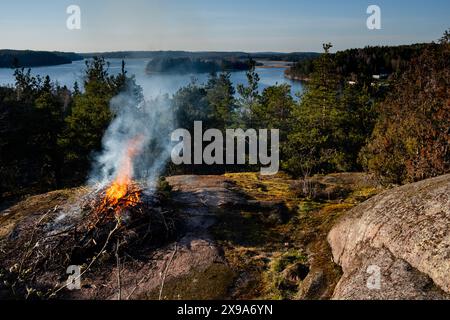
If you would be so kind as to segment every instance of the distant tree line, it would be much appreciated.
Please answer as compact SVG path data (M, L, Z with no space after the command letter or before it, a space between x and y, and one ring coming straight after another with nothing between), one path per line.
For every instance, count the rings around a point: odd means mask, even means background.
M319 53L311 52L294 52L290 53L268 52L253 53L226 51L228 52L221 52L219 51L211 52L168 51L119 51L117 52L106 52L88 53L80 54L85 58L92 58L98 56L103 57L106 59L135 59L139 58L144 59L154 59L156 58L161 59L165 58L169 59L188 58L192 59L211 60L244 60L248 59L259 60L284 61L299 61L319 56Z
M338 52L332 55L335 61L335 68L334 72L339 76L344 78L349 81L359 81L370 84L373 75L392 75L403 71L407 68L410 61L418 57L427 48L438 46L438 44L431 43L429 44L420 44L396 46L370 46L359 49L351 49ZM314 61L315 57L295 63L291 68L286 71L286 75L292 78L301 80L310 78L314 71Z
M0 68L12 68L31 67L48 66L65 64L69 64L75 61L82 60L83 57L74 53L52 52L37 51L23 50L25 51L17 50L0 50Z

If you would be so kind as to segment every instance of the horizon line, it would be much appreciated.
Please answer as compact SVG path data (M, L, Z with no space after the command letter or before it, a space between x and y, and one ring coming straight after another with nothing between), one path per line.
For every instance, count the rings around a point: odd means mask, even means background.
M50 52L73 53L83 55L89 54L120 53L143 53L166 52L175 52L198 53L233 53L256 54L284 54L307 53L321 53L321 52L312 50L298 51L256 51L234 50L195 50L173 49L163 50L165 49L151 50L122 50L90 51L83 52L77 51L63 51L55 49L50 50L34 49L20 49L4 48L0 48L0 51L23 51L46 52ZM390 47L411 46L416 45L437 43L435 39L434 41L422 42L417 42L406 44L402 44L388 45L384 44L374 45L367 45L359 47L349 47L345 49L334 51L336 52L355 49L362 49L370 47Z

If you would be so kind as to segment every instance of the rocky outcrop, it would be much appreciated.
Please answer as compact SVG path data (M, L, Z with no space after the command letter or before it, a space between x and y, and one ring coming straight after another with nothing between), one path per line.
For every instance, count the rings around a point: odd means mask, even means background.
M346 173L315 177L306 182L293 180L286 176L264 177L254 173L240 173L221 176L202 176L188 175L167 177L170 193L154 195L151 210L167 217L166 222L177 226L174 236L153 244L144 243L133 248L122 242L120 252L126 252L122 259L117 259L114 243L82 277L82 290L60 291L58 298L69 299L328 299L332 296L336 299L426 299L449 298L449 193L450 175L387 191L358 206L356 205L382 191L368 175L353 173ZM66 227L85 217L79 210L80 201L86 197L90 189L79 188L52 192L28 198L0 212L0 297L11 297L10 286L17 278L19 263L30 251L42 255L43 242L38 240L54 241ZM36 296L66 282L66 262L56 268L46 269L25 286L36 291ZM127 239L134 239L134 227L126 230ZM305 197L304 189L312 190L312 198ZM154 220L143 231L157 227ZM380 271L379 290L375 276ZM90 261L91 254L87 251L85 260ZM342 266L342 270L333 261Z
M343 275L334 291L333 299L450 299L450 174L389 190L374 197L351 210L331 231L327 237L332 249L334 261L342 267Z
M65 289L59 292L57 298L70 299L117 299L119 295L121 299L225 299L234 278L234 274L227 264L221 249L215 242L209 230L216 220L214 210L231 202L236 203L243 202L242 198L227 189L229 183L224 177L194 176L179 176L168 179L173 189L170 200L153 207L161 216L167 211L175 211L177 223L176 238L169 238L160 245L148 246L142 244L127 250L118 267L107 250L98 258L98 262L82 278L82 289L70 291ZM10 290L3 287L3 271L8 270L22 259L24 253L16 243L24 243L32 229L44 234L46 239L58 234L85 218L85 214L80 212L79 208L90 193L88 188L57 191L28 198L0 213L0 299L11 296ZM42 274L29 286L46 294L47 288L63 286L66 279L65 271L68 266L62 265ZM17 255L4 254L3 245L11 247ZM171 217L165 220L166 228L175 223ZM18 277L11 273L6 273L11 283ZM155 230L155 218L152 223L148 224L147 230ZM41 241L34 235L34 230L30 238L35 241ZM90 254L85 260L90 260Z

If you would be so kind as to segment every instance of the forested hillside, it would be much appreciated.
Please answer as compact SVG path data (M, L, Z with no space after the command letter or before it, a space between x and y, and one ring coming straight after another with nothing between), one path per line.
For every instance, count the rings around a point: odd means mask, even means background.
M368 47L357 49L350 49L332 54L336 62L336 67L334 72L338 75L350 81L362 81L370 83L373 75L377 75L388 76L400 72L406 68L412 59L416 58L427 48L435 46L437 44L413 44L415 45L391 46L393 47L383 46ZM300 80L309 79L314 71L314 58L310 58L296 63L288 70L286 71L286 75L291 78Z

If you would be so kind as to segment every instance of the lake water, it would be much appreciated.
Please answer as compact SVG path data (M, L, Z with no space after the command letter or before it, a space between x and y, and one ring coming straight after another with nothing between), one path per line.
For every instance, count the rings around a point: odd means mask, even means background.
M145 74L145 67L150 59L129 59L124 62L126 62L126 69L129 75L135 75L137 83L142 87L146 98L156 97L161 94L173 94L180 88L190 83L194 77L199 84L207 82L208 74L183 75L165 75ZM71 64L46 67L37 67L32 69L32 74L44 76L49 75L53 81L57 81L61 85L65 85L71 89L76 80L81 86L85 65L85 61L76 61ZM302 83L289 80L284 77L284 68L277 68L257 68L257 72L260 77L259 89L262 90L272 85L286 83L290 85L293 96L302 91ZM14 69L0 69L0 85L13 85L15 80L13 75ZM234 85L247 83L246 72L231 72L231 79ZM107 59L110 64L109 71L112 75L121 72L121 59Z

